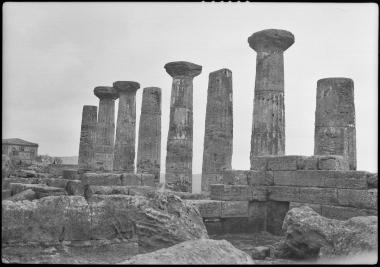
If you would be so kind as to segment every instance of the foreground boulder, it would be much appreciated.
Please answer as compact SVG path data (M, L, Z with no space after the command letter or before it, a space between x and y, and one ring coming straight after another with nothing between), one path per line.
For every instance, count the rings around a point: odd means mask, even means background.
M123 240L129 240L137 238L140 253L167 247L188 240L208 237L203 221L198 211L193 205L185 203L178 197L172 194L163 194L155 192L148 196L110 195L95 195L87 201L83 196L51 196L31 201L26 200L14 202L7 200L2 200L2 240L3 244L12 243L59 243L65 241L108 240L118 239Z
M196 240L192 240L181 243L168 248L158 250L154 252L145 254L140 254L133 257L129 260L123 262L120 264L253 264L254 262L248 254L234 247L232 244L225 240L200 239Z
M287 214L284 220L283 229L285 233L285 239L281 246L284 256L304 259L322 257L330 257L348 255L353 255L374 250L377 250L377 216L368 216L354 217L345 221L330 219L321 216L308 206L304 206L291 209Z

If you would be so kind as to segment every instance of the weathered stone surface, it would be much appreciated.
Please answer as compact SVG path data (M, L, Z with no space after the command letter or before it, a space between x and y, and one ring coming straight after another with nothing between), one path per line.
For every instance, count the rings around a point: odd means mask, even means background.
M94 93L99 99L98 119L97 123L96 134L95 157L95 170L113 171L114 149L115 119L115 101L118 97L118 93L114 88L105 86L100 86L94 88Z
M295 208L302 207L300 206L305 206L305 205L310 207L311 208L316 212L322 215L322 205L320 204L307 203L295 202L290 202L289 205L289 210ZM323 216L327 217L324 215L323 215Z
M284 100L284 78L283 53L294 41L294 36L289 32L281 30L270 29L254 33L248 40L250 47L254 49L257 53L256 68L255 93L254 101L253 122L251 140L251 151L250 155L251 161L251 169L254 169L252 165L252 158L256 156L271 155L284 155L285 149L285 123Z
M221 217L221 205L222 201L214 200L186 200L186 202L195 205L198 209L203 219L204 218L216 218Z
M303 206L299 208L294 208L288 212L284 220L283 228L285 232L286 239L284 244L289 256L299 258L315 258L319 256L345 255L351 255L372 250L377 250L377 216L359 217L354 217L346 221L341 221L322 217L309 207Z
M208 185L207 187L201 186L201 189L204 194L208 194L210 191L210 185L213 184L224 184L224 177L223 179L224 174L222 173L214 173L210 174L210 173L208 174L202 174L202 177L204 178L201 178L203 182L207 181ZM226 183L229 184L231 183Z
M2 154L2 180L7 177L9 177L11 173L13 170L13 165L11 160L8 155Z
M161 89L157 87L146 87L143 91L139 129L138 149L137 156L137 172L142 173L150 173L155 175L155 184L159 183L161 152Z
M234 247L232 244L225 240L200 239L198 240L193 240L184 242L171 247L146 254L142 254L132 257L130 260L122 262L122 264L253 264L254 262L250 256L244 252Z
M10 183L14 183L31 184L37 184L42 183L41 179L39 178L27 178L15 177L11 177L9 178L5 178L3 181L3 188L9 188Z
M378 207L377 199L378 195L377 189L362 190L348 189L338 189L337 191L338 201L339 205L346 206L348 206L360 208L377 209Z
M203 159L202 172L202 191L208 191L208 183L206 174L213 173L222 173L223 170L227 169L231 169L232 154L233 146L233 113L232 72L226 68L209 73L209 78L205 126Z
M368 187L367 184L367 178L370 174L368 172L362 171L357 171L351 170L353 171L332 171L320 172L322 176L323 174L324 180L324 187L341 188L365 189Z
M251 221L253 226L254 224L254 232L265 231L266 231L267 223L267 203L262 201L250 201L248 205L248 216L250 223Z
M268 194L268 199L276 201L286 201L290 202L295 201L293 202L298 202L300 198L300 192L299 187L285 186L269 186L268 188L267 186Z
M299 171L275 171L274 174L274 185L295 186L314 186L319 187L324 186L324 176L322 172L316 171L301 170Z
M252 157L252 155L250 159L251 165L250 169L252 170L261 171L265 171L267 170L267 166L268 158L267 156L256 156Z
M297 170L298 168L298 162L302 160L305 157L301 156L298 156L289 155L285 156L269 157L268 156L267 170L279 171L284 170Z
M113 83L113 86L119 95L119 101L116 134L114 154L113 170L122 171L134 172L136 125L136 92L140 87L140 83L129 81L118 81Z
M36 193L31 189L26 189L28 190L21 191L21 192L14 195L6 199L12 201L17 201L28 200L30 201L37 198Z
M65 189L68 195L78 195L82 196L84 193L84 187L83 183L79 180L69 180L66 184L66 185Z
M362 216L367 216L376 215L377 217L377 210L373 209L374 210L368 209L362 209L350 207L346 207L329 205L322 205L321 208L321 215L327 218L335 219L340 220L345 220L349 219L353 217Z
M135 185L137 186L142 184L141 177L139 175L132 173L123 173L121 176L121 185L125 186L130 185Z
M49 243L77 240L109 240L117 238L124 239L138 238L141 252L167 247L186 240L202 238L207 238L207 232L198 211L193 205L187 204L177 197L171 194L164 194L156 193L149 196L99 195L97 201L86 201L83 197L75 196L54 196L32 201L24 201L14 202L6 200L2 202L3 215L2 222L3 243L17 242L22 243L38 242Z
M298 160L297 165L299 170L317 170L318 168L318 156L309 156L305 157L302 157Z
M12 194L12 196L17 194L28 189L30 189L34 191L38 199L43 197L50 196L65 195L66 193L64 189L63 188L51 187L44 184L28 184L14 183L10 183L10 187Z
M82 176L82 182L85 186L85 184L92 185L122 185L122 174L112 173L84 173Z
M201 73L202 67L198 65L189 62L180 61L168 63L165 66L167 73L173 77L170 110L170 119L167 143L166 170L166 178L165 180L167 188L177 191L182 191L191 192L192 188L192 182L193 126L193 78Z
M338 204L338 196L337 189L335 188L327 188L307 187L300 187L299 190L300 194L299 198L299 202L313 203L320 204Z
M259 185L274 185L274 172L272 171L248 171L247 174L248 185L252 186Z
M140 176L141 181L141 185L144 186L150 186L154 187L159 184L157 184L157 172L156 174L140 173L141 174L136 174Z
M254 247L251 254L252 259L264 260L265 258L270 256L270 251L269 247L264 246L260 246L258 247Z
M92 189L93 194L108 195L118 194L129 195L129 191L130 187L128 186L91 186L91 191Z
M208 200L208 194L202 193L195 193L183 192L173 191L173 195L174 194L178 196L182 199L197 200ZM170 190L165 190L168 191Z
M283 232L282 227L283 221L289 209L289 202L287 201L269 201L265 204L267 205L266 220L266 231L267 231L272 234L279 236L279 235L283 235Z
M349 162L342 156L334 155L330 155L332 156L319 156L318 161L318 169L321 170L349 170Z
M222 201L221 204L221 217L223 218L236 217L248 217L248 201Z
M248 183L247 175L249 172L250 171L238 170L224 170L222 173L223 180L223 184L232 185L247 185Z
M84 105L82 112L82 118L81 127L79 148L78 165L80 169L85 170L93 170L95 167L95 152L96 136L97 114L97 107L95 106Z
M356 141L355 118L354 93L354 85L352 80L348 78L325 78L317 81L317 90L315 120L315 139L314 154L319 155L341 155L349 161L349 168L356 171Z
M31 170L19 169L14 172L14 176L18 177L29 178L35 178L37 177L37 173L33 170Z
M252 200L261 201L267 201L268 199L269 191L267 187L265 186L252 186L251 188L250 186L251 198Z
M210 185L210 198L214 200L245 200L251 200L252 197L249 186L245 185Z
M378 188L378 174L376 173L377 174L369 175L367 177L367 184L368 188Z
M65 169L63 170L62 171L62 177L63 179L72 180L78 180L79 178L78 170L74 169Z
M11 190L9 189L3 189L2 192L2 200L9 198L11 195Z

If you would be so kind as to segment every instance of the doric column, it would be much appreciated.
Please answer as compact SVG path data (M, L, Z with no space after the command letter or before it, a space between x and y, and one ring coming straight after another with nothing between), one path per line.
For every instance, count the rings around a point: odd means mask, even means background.
M97 107L95 106L83 105L82 116L81 128L79 149L78 164L78 168L85 171L87 170L91 170L95 169L95 152L96 136L97 114Z
M119 171L134 172L135 148L136 124L136 92L140 87L139 83L131 81L118 81L113 83L113 86L119 95L119 102L117 122L115 146L114 157L114 170Z
M157 185L160 179L161 141L161 89L157 87L146 87L143 91L141 111L139 125L138 151L137 156L137 173L150 173L155 175L155 181Z
M99 99L98 121L97 124L96 145L95 150L95 158L96 170L109 171L113 171L113 158L114 144L115 122L115 101L118 97L116 90L112 87L103 86L99 86L94 89L94 93Z
M354 85L353 80L346 78L327 78L318 80L317 85L316 110L315 113L315 128L314 155L343 155L348 161L351 170L356 170L356 137L355 116L354 93Z
M256 65L255 93L254 98L253 121L251 140L251 150L250 157L252 163L252 158L256 156L273 155L284 155L285 151L285 121L284 98L284 65L283 52L294 43L294 35L286 30L269 29L261 31L255 33L248 38L248 42L251 48L257 52Z
M192 192L192 169L193 135L193 78L201 73L202 67L198 65L188 62L180 61L168 63L165 66L167 73L173 77L170 108L170 119L167 143L166 170L166 187L173 190L179 191Z
M217 183L216 177L221 174L224 169L231 169L232 154L233 148L233 117L232 72L226 68L209 73L209 78L207 102L205 125L204 146L202 172L202 191L208 191L208 187L210 183Z

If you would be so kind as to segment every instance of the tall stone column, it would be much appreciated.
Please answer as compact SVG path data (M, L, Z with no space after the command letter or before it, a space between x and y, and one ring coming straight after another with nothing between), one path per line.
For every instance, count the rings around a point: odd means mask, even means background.
M157 185L160 179L161 141L161 89L157 87L146 87L143 91L141 111L139 125L138 151L137 156L137 173L150 173L155 175L155 181Z
M81 128L79 149L78 164L78 168L85 171L95 169L95 152L96 136L97 114L97 107L95 106L83 105L82 116Z
M269 29L261 31L255 33L248 38L248 42L251 48L257 52L256 65L255 91L254 98L253 121L251 140L251 151L250 156L252 165L252 160L255 156L274 155L284 155L285 151L285 121L284 98L284 63L283 52L291 46L294 42L294 35L286 30Z
M233 117L232 72L226 68L209 73L209 78L207 102L205 125L204 148L203 154L202 177L202 191L208 191L209 183L218 183L217 177L220 176L224 169L231 169L231 165L233 148Z
M346 78L327 78L318 80L317 85L316 110L315 113L315 130L314 155L343 155L348 161L351 170L356 170L356 137L355 116L354 93L354 85L353 80Z
M193 142L193 78L201 73L202 67L198 65L189 62L180 61L168 63L165 66L167 73L173 77L170 108L170 119L167 143L166 170L166 187L172 190L190 192L192 191L192 164Z
M114 170L119 171L134 172L135 148L136 124L136 92L140 87L140 83L129 81L118 81L113 83L113 86L119 95L119 104L117 122L115 146L114 157Z
M96 138L95 157L96 170L109 171L113 170L114 139L115 127L115 100L119 97L116 91L113 87L102 86L94 88L94 93L99 99L99 106L97 128Z

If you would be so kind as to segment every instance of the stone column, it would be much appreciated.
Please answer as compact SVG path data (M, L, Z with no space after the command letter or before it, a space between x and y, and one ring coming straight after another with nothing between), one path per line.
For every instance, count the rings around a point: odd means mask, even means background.
M81 128L79 149L78 164L78 168L85 171L95 169L95 152L96 136L97 114L97 107L95 106L83 105L82 116Z
M94 93L99 99L99 106L96 138L95 157L96 170L109 171L113 171L113 160L114 144L115 122L115 100L119 97L116 91L113 87L102 86L94 88Z
M353 80L346 78L328 78L318 80L317 85L316 110L315 113L315 130L314 155L343 155L348 161L351 170L356 170L356 136L355 117L354 94L354 85Z
M141 112L139 126L138 151L137 156L137 173L150 173L155 175L155 183L158 184L160 179L161 141L161 89L157 87L148 87L143 89Z
M172 190L190 192L192 191L192 170L193 124L193 78L201 73L202 67L198 65L188 62L180 61L168 63L165 66L167 73L173 77L171 96L169 129L167 143L166 170L166 187Z
M233 123L232 72L227 69L222 69L210 73L209 78L207 102L205 125L204 148L203 155L202 178L202 191L208 191L208 185L211 183L218 183L217 177L220 176L224 169L231 169L232 154L233 148Z
M118 81L114 82L113 86L119 95L119 104L117 122L115 146L114 159L114 170L119 171L134 172L135 148L136 124L136 92L140 87L140 83L129 81Z
M294 43L294 35L286 30L269 29L261 31L255 33L248 38L248 42L251 48L257 52L256 65L255 93L254 98L253 121L251 140L251 151L250 156L252 165L252 160L255 156L276 155L285 155L285 121L284 98L284 65L283 52Z

